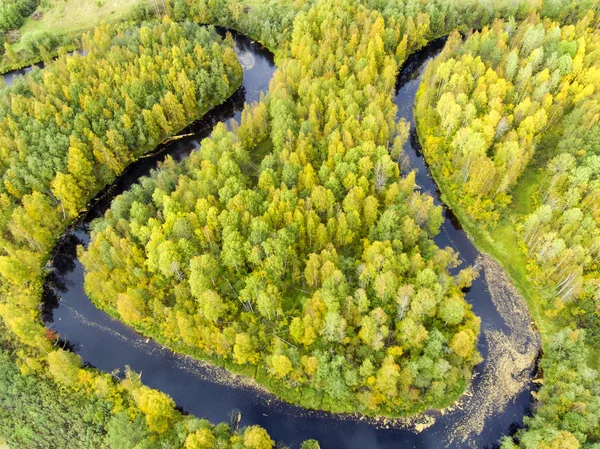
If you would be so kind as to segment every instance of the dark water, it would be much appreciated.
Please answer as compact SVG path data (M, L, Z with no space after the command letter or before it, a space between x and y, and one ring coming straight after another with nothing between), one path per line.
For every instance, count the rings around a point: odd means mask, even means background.
M184 411L215 422L228 421L231 410L240 410L243 416L242 425L258 424L264 427L276 441L281 441L293 448L298 448L301 442L310 438L319 440L323 449L380 449L493 447L501 436L511 432L522 423L522 417L529 412L531 388L524 392L501 412L486 421L484 432L463 442L450 442L447 437L456 422L464 418L464 412L457 410L439 417L434 425L418 434L405 430L383 428L371 422L336 417L326 413L311 412L248 389L225 386L206 380L206 373L202 365L187 357L175 354L156 343L139 335L132 329L95 308L84 292L82 267L76 257L76 245L88 243L88 222L103 214L113 197L127 189L142 176L147 174L168 154L180 160L199 147L201 141L218 121L239 117L243 102L257 101L261 92L265 92L275 68L272 57L266 51L242 36L237 36L238 45L245 56L251 55L254 61L253 68L245 70L243 87L225 104L191 127L198 135L175 142L165 147L159 155L139 161L132 165L104 198L100 199L80 223L64 235L54 252L52 273L47 284L45 318L48 326L56 331L86 363L107 372L124 369L126 365L141 373L143 383L169 394ZM437 41L409 59L401 71L396 98L398 116L412 121L414 98L426 62L437 54L443 42ZM505 325L491 301L484 277L474 283L467 296L476 314L482 318L482 329L504 329ZM446 211L446 218L436 242L441 246L450 246L460 252L465 264L472 264L479 253ZM413 167L418 170L417 181L422 190L429 193L440 203L435 183L431 180L414 135L405 146ZM485 358L488 348L481 338L478 347ZM485 361L475 369L479 374L485 366ZM476 376L474 382L475 389L481 376Z
M414 119L414 108L415 96L420 84L422 74L428 61L434 58L441 50L445 42L445 37L432 42L419 52L410 56L404 65L398 78L397 91L395 102L398 108L397 113L397 120L403 118L411 124L410 136L404 147L404 152L408 157L411 169L416 170L416 184L420 192L428 194L434 198L434 203L443 207L444 220L439 233L434 240L440 248L450 247L459 252L462 263L454 272L458 271L468 265L473 265L480 253L461 226L459 221L450 208L445 205L440 198L441 194L432 176L424 158L418 141ZM475 281L467 294L467 299L472 306L475 314L482 318L482 331L487 326L507 331L506 326L490 299L486 280L482 273L481 277ZM486 355L484 347L480 347L481 355Z
M38 68L42 69L45 65L44 61L27 67L4 73L2 76L6 85L8 86L12 86L13 82L18 78L26 75L34 70L34 69ZM70 55L76 54L84 56L85 52L81 50L76 50L68 53Z
M16 70L8 72L2 75L4 81L7 86L12 86L14 79L18 77L23 76L31 72L34 68L38 67L43 68L43 63L35 65Z

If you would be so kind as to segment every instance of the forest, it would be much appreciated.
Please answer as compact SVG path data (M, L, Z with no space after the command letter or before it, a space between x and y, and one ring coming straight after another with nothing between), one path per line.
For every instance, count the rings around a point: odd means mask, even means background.
M54 352L56 361L49 367L59 384L33 369L29 372L17 366L9 355L17 349L11 341L2 338L0 345L0 433L12 448L45 449L49 447L58 449L110 447L116 449L157 449L167 447L174 447L186 449L270 449L275 444L264 430L256 425L240 429L235 421L213 425L206 420L183 415L175 410L172 400L161 393L143 386L135 373L129 373L123 382L116 385L111 375L90 372L79 367L75 356L67 351ZM302 449L319 449L308 440Z
M0 140L2 147L0 158L0 172L3 182L0 186L0 224L3 252L0 261L4 302L0 307L0 312L9 327L29 345L36 346L43 335L39 325L23 317L36 314L42 280L38 277L44 259L58 237L56 229L64 229L98 191L117 177L131 161L154 148L166 137L182 128L214 105L224 101L241 83L241 68L231 47L218 45L216 33L189 23L183 26L170 22L137 29L128 36L120 33L112 36L109 28L102 27L85 37L87 56L64 56L50 67L33 75L0 93ZM194 53L195 59L181 57L185 52Z
M546 317L556 329L549 344L550 354L544 357L544 372L547 384L541 391L544 406L530 422L531 432L521 443L526 447L537 447L541 434L557 426L556 432L567 430L581 442L597 438L600 402L596 388L600 379L588 361L597 358L581 342L586 339L594 345L598 342L598 285L599 271L598 222L599 152L594 142L598 118L596 104L598 62L596 44L599 37L591 14L569 25L532 15L520 24L510 20L499 20L464 39L456 33L450 38L440 56L427 68L416 106L419 131L425 154L446 195L468 219L493 233L498 224L511 228L528 277L544 295L541 302ZM576 445L570 436L564 435L566 445ZM568 357L559 356L568 343ZM572 412L580 406L581 415Z
M276 73L267 102L248 108L236 133L217 127L208 141L181 166L168 162L163 169L114 201L107 217L94 225L90 247L81 259L87 271L86 288L93 300L150 335L201 350L201 354L252 367L244 370L269 384L279 380L277 392L308 407L347 412L411 413L431 404L439 406L459 395L479 359L475 346L479 325L460 291L469 286L473 273L468 269L452 280L447 269L456 265L456 255L434 246L431 239L438 231L442 210L416 191L413 177L402 178L386 146L396 131L390 97L397 66L393 54L386 54L382 19L368 17L365 9L343 11L318 5L296 23L291 43L291 54ZM331 36L310 32L326 20L340 24L353 18L347 34ZM266 139L272 150L262 161L252 161L251 154ZM353 42L331 62L324 57L346 41ZM398 135L393 146L402 147L403 135Z
M274 444L262 428L252 427L240 431L226 424L214 427L204 421L182 416L168 396L143 386L133 372L120 384L112 376L83 368L77 355L53 347L54 334L45 331L38 317L42 290L44 261L60 234L99 190L115 179L127 165L229 97L241 84L241 69L230 41L223 41L212 29L189 23L181 25L168 20L131 30L126 34L105 25L83 37L85 55L63 56L42 71L37 71L0 92L1 142L0 172L3 180L0 190L2 208L0 224L3 253L0 257L1 295L0 314L7 327L0 329L3 344L0 352L2 409L0 433L11 447L43 448L50 447L98 447L102 445L119 448L183 447L187 449L207 447L243 447L261 449ZM30 419L35 409L36 420Z
M415 172L402 176L398 165L409 131L406 122L397 122L393 96L397 73L408 56L435 38L452 32L442 53L428 66L418 94L415 113L424 154L446 200L479 245L503 263L526 298L542 335L544 350L533 415L522 430L502 440L502 449L595 448L600 441L600 402L598 361L599 162L595 140L599 118L596 98L598 5L593 0L526 2L327 0L269 2L229 0L176 0L165 5L165 17L134 27L102 25L81 37L82 53L70 56L61 48L57 60L0 90L0 312L0 435L12 447L210 448L269 449L276 443L260 426L239 427L239 420L218 424L180 413L171 398L144 385L137 373L128 371L120 379L86 366L40 321L41 299L49 254L63 231L77 219L97 193L115 181L127 166L231 96L241 84L242 72L230 37L221 39L209 24L236 29L263 43L276 54L277 68L267 96L244 109L240 124L218 124L199 150L182 162L169 160L114 201L104 217L93 223L90 247L78 251L86 271L85 288L97 306L168 346L250 377L284 399L308 408L380 416L409 415L428 408L446 408L463 393L480 358L476 345L480 324L463 295L478 274L473 267L458 267L458 255L433 243L442 222L442 209L415 184ZM5 1L14 30L35 4ZM500 246L491 236L496 232L511 236ZM302 449L320 447L310 439Z

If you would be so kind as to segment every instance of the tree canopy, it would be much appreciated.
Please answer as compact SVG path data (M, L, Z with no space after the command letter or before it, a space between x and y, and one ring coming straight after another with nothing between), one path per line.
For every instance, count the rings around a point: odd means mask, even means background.
M590 368L584 335L594 342L597 316L596 77L597 4L592 0L501 1L351 0L281 1L174 0L163 7L174 18L235 27L275 50L280 66L266 100L245 110L239 127L218 126L199 152L182 164L170 162L117 200L105 217L94 225L93 243L82 256L88 270L86 286L98 304L145 332L256 377L289 400L314 408L385 414L408 413L447 402L461 393L478 357L475 346L479 323L464 300L462 277L449 276L457 255L432 243L442 216L430 197L415 190L414 173L402 178L395 162L407 134L406 123L394 123L395 108L391 100L398 68L408 56L433 38L457 29L483 29L463 42L454 35L442 57L428 71L417 110L428 159L473 218L493 223L508 205L524 171L537 162L542 169L535 207L517 227L535 279L555 292L557 308L548 314L564 313L569 323L548 342L543 365L546 382L529 428L503 444L527 448L592 447L598 439L597 372ZM93 196L138 157L230 95L240 85L241 73L229 40L221 41L212 29L168 20L125 31L104 25L82 39L84 55L64 56L0 93L0 314L12 334L10 346L0 351L0 433L9 435L11 445L34 447L99 447L268 448L275 442L256 425L239 431L181 415L168 397L144 386L132 372L123 383L83 366L74 354L51 346L55 336L40 325L39 314L44 268L51 247ZM39 52L61 42L55 35L41 34L22 44ZM30 5L34 3L4 0L0 5ZM584 322L588 331L573 329Z
M518 238L525 272L532 281L542 308L558 332L545 336L544 385L536 396L540 401L535 416L527 421L528 429L517 433L518 446L526 449L553 447L577 448L597 440L600 412L598 397L592 386L598 384L598 373L589 364L584 335L592 348L600 339L598 289L600 249L599 228L600 219L598 121L598 75L599 71L597 18L590 11L586 16L565 24L532 14L519 24L512 20L499 20L463 40L457 33L451 36L442 52L427 69L418 96L416 115L425 154L445 192L469 219L493 230L504 213L511 217L507 225ZM561 15L559 5L548 5L541 10ZM501 257L508 263L514 263L507 250ZM502 447L511 448L517 444L507 438ZM510 205L515 194L520 204Z
M338 5L324 0L295 19L289 55L275 74L268 97L245 113L239 128L229 131L219 124L198 150L180 165L168 160L161 169L115 200L104 218L93 225L91 244L80 256L87 271L85 288L97 304L146 333L166 339L178 348L184 343L189 353L212 359L254 375L284 397L314 408L371 413L407 413L440 403L460 394L480 357L475 348L480 323L464 299L462 287L448 273L458 262L451 250L437 248L433 241L441 222L441 209L415 190L414 173L403 179L388 149L396 137L395 107L391 100L397 69L395 46L387 44L384 17L350 0ZM253 157L258 143L273 149L259 161ZM336 35L324 32L325 23L342 31Z

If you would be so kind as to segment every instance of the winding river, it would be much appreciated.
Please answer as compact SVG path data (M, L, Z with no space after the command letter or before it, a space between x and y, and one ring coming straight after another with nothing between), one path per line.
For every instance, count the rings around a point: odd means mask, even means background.
M96 309L84 292L82 264L77 260L76 247L89 243L88 227L92 220L103 215L113 198L126 190L153 169L168 155L179 161L200 147L201 140L208 136L216 123L230 119L239 120L244 102L257 101L268 85L275 68L272 55L248 38L236 34L237 52L244 69L244 84L228 101L182 132L194 134L163 146L154 156L141 159L129 167L113 186L98 198L88 213L61 238L53 253L50 275L46 284L44 318L48 326L59 334L62 340L88 364L106 372L122 372L126 366L141 374L144 384L169 394L182 410L214 422L228 421L231 412L238 409L242 415L242 425L259 424L276 440L296 449L304 439L318 439L323 449L462 448L493 447L501 437L514 431L530 411L536 357L539 351L539 340L531 325L524 303L492 261L480 254L449 211L445 210L445 220L436 241L442 247L449 246L459 252L464 265L475 264L482 267L481 275L468 292L467 298L482 321L482 330L478 345L484 360L475 370L471 386L458 404L445 411L430 411L412 419L376 420L310 411L283 402L268 394L246 385L220 381L217 369L187 357L174 353ZM398 118L406 118L414 131L413 105L422 72L427 62L440 52L444 39L434 42L409 58L399 74L395 100L398 107ZM438 204L442 204L435 183L429 174L414 132L404 147L412 168L417 170L417 183L421 191L432 195Z

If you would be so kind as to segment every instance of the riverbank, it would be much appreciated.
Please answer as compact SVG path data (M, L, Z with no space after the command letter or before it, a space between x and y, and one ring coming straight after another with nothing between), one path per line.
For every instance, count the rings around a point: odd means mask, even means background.
M279 400L251 382L223 369L184 355L173 353L153 340L142 336L128 326L98 310L83 291L83 268L77 259L76 247L89 241L86 223L80 223L65 240L68 244L56 253L54 271L65 289L56 289L61 301L53 312L53 323L49 326L71 343L84 361L105 372L123 370L126 365L136 372L141 372L143 382L170 395L181 408L187 412L217 422L227 420L231 410L240 410L245 422L264 426L273 437L293 445L309 438L317 438L324 447L346 449L390 449L400 445L429 448L444 446L467 449L474 444L478 447L495 444L501 437L522 424L522 417L530 413L531 393L534 389L531 379L535 376L535 359L538 352L535 331L526 324L515 329L498 308L494 299L504 291L502 282L489 283L489 270L482 264L484 271L467 293L467 298L477 315L482 317L482 331L478 346L487 360L476 367L467 390L456 403L442 410L431 410L408 419L381 418L377 420L358 415L337 415L304 409ZM412 106L421 68L437 51L434 45L414 55L402 66L395 101L399 108L399 117L411 121ZM446 216L442 229L440 246L451 246L461 253L463 267L476 263L479 254L461 230L455 229L451 219ZM95 211L91 211L90 220L103 214L113 195L126 190L156 164L146 160L137 163L128 176ZM250 92L257 97L268 85L268 77L260 70L245 74L244 83L246 95ZM176 153L175 159L180 160L200 144L201 136L173 141L170 150ZM430 179L426 191L435 197L435 185ZM521 345L523 335L532 337L529 344ZM254 53L255 63L259 66L265 62ZM416 159L419 149L413 145L410 150ZM516 307L515 313L523 316L522 307ZM520 300L511 296L511 304Z
M529 167L523 174L519 182L514 189L512 202L503 212L497 224L487 229L483 227L470 218L468 214L456 199L451 195L449 186L436 170L434 166L428 166L431 175L439 188L443 202L451 209L462 227L479 250L491 256L503 269L509 276L511 281L525 299L528 308L542 337L541 342L543 348L548 342L548 337L554 334L562 327L556 318L546 313L544 305L549 303L552 299L551 294L533 282L530 278L527 268L528 261L520 246L515 226L521 219L533 210L533 190L538 185L535 181L539 175L534 167ZM596 368L600 368L600 350L587 344L590 353L589 362ZM417 135L420 142L424 142L423 135L416 111L420 90L426 88L422 86L419 90L415 104L415 118ZM427 151L423 145L423 154L427 159Z

